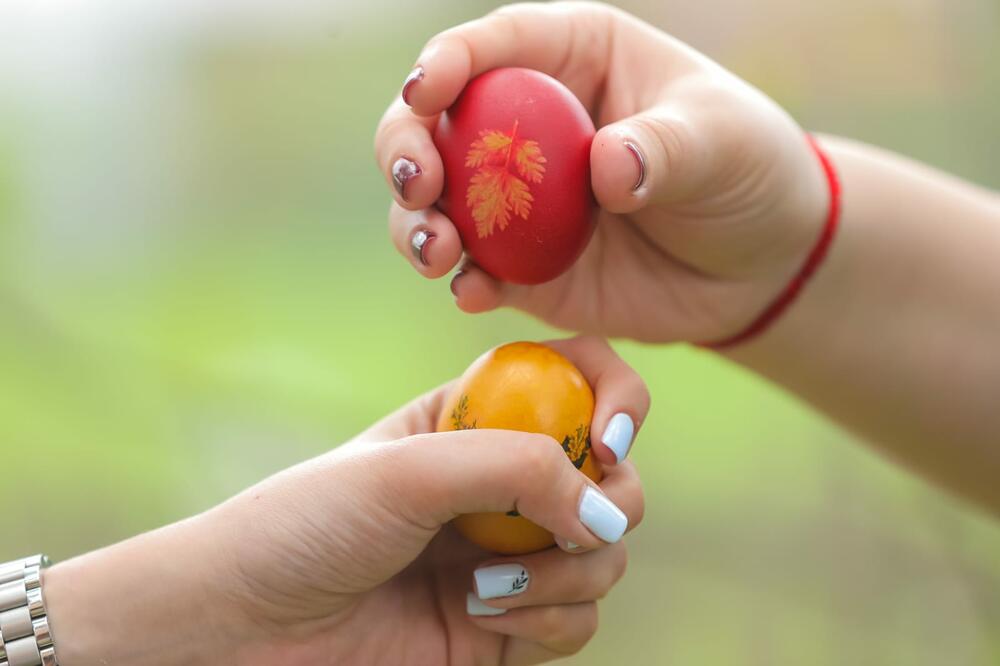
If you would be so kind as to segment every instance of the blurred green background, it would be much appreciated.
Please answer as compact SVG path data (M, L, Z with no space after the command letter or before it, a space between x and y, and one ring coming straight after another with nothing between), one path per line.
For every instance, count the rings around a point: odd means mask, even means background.
M551 336L552 332L514 312L468 317L452 307L447 281L421 281L389 245L384 217L390 197L372 159L371 140L377 121L428 36L491 8L485 2L264 2L9 0L0 6L0 471L0 506L4 507L0 560L44 550L61 559L198 512L278 469L334 446L399 404L460 372L480 351L507 340ZM650 383L655 407L633 453L646 482L649 509L643 528L631 537L631 571L602 606L602 630L573 664L1000 664L1000 529L995 521L904 474L790 398L747 373L690 348L617 345ZM999 186L1000 9L994 0L845 0L840 2L635 0L621 5L694 45L773 95L806 126L876 142L994 187Z

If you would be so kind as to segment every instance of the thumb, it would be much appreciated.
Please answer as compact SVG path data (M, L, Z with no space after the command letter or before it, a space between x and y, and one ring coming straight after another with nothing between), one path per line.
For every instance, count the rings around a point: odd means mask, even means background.
M395 504L404 508L411 522L429 527L444 525L459 514L517 511L526 518L564 539L590 548L618 541L627 529L628 517L594 484L574 467L557 441L547 436L516 431L475 429L414 436L384 446L381 451L383 487L390 493Z
M700 136L697 125L684 110L669 106L658 106L601 128L596 135L591 148L592 185L598 203L609 212L623 214L637 211L649 203L663 203L683 200L709 179L711 163L707 138Z

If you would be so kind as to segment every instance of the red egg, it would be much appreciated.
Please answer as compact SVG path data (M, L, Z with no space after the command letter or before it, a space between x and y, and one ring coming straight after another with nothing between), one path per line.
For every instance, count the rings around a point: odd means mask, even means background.
M488 273L503 281L520 284L536 284L549 281L567 270L582 253L593 232L595 204L590 184L589 156L595 128L584 106L563 84L543 73L523 68L504 68L488 71L469 82L453 106L442 115L433 137L444 164L444 191L437 205L457 226L467 254Z

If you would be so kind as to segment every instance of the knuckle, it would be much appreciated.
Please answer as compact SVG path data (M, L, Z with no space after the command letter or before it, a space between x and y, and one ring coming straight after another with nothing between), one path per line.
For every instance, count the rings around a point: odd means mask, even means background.
M535 475L534 481L544 481L551 480L559 471L561 465L565 459L565 454L555 440L545 435L533 435L525 439L520 455L524 465L518 468L519 473L526 470Z
M388 151L395 149L395 146L391 144L396 135L407 123L409 119L390 110L382 119L376 131L375 140L375 144L376 148L382 155L386 155Z
M629 517L629 527L633 529L641 523L644 517L645 509L645 501L644 490L637 480L636 487L637 485L636 492L637 494L635 506Z
M598 628L598 612L596 603L589 603L581 613L578 623L581 639L578 649L583 647L596 633Z
M590 602L586 604L578 604L571 610L556 606L546 607L539 618L539 625L542 629L546 638L545 642L546 646L562 655L566 656L578 653L591 639L596 633L598 626L598 617L597 606L595 602Z
M627 570L629 559L628 551L624 544L620 544L614 555L612 565L612 574L611 587L619 582Z
M682 165L690 163L690 156L686 154L690 151L692 143L689 138L690 130L686 122L676 117L664 118L657 116L641 116L635 120L640 127L654 142L665 174L677 173L677 169Z
M629 383L632 389L638 397L643 408L647 409L651 402L651 395L648 386L639 373L632 367L628 365L629 377Z
M528 3L515 3L503 5L494 10L487 15L486 19L493 28L499 31L510 35L512 40L518 40L521 32L521 21L529 7Z
M563 642L567 637L567 624L564 620L562 607L558 606L548 606L543 608L538 619L539 625L546 636L555 642Z
M627 550L623 543L608 547L609 557L602 564L601 574L594 577L595 587L592 592L594 600L603 599L623 577L627 568L628 560Z

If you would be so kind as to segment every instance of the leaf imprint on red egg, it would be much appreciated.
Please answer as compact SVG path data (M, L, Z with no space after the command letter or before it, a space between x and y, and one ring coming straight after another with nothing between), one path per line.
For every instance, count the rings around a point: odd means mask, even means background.
M544 177L546 160L537 141L517 137L518 122L516 119L510 133L492 129L479 131L479 138L473 141L466 156L465 166L476 169L469 183L466 194L466 202L476 223L477 236L485 239L497 229L504 230L510 222L512 215L528 220L533 200L529 183L539 184Z

